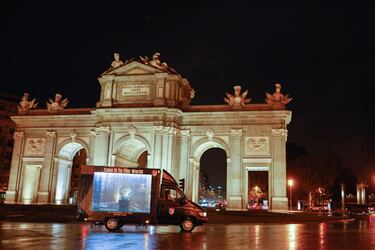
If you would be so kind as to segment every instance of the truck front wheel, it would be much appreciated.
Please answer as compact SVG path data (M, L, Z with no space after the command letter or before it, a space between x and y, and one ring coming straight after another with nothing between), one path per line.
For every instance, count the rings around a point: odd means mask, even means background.
M185 218L181 221L180 226L181 230L185 232L191 232L194 228L195 227L194 222L191 218Z
M108 218L107 220L106 218L105 225L106 229L110 231L114 231L118 230L121 226L119 219L115 218Z

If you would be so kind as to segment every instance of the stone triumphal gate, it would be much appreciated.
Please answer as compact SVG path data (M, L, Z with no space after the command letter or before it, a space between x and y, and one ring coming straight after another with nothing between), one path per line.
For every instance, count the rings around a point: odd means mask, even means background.
M219 148L225 151L227 158L227 194L228 210L245 210L248 200L248 171L268 171L269 206L272 211L284 211L288 209L288 203L286 195L286 165L285 152L287 133L286 125L291 121L291 112L285 109L282 99L278 98L277 93L269 97L268 104L247 104L246 94L241 95L239 86L235 87L235 96L228 94L227 105L190 105L190 101L194 96L194 91L187 80L181 77L176 71L160 61L158 52L150 59L146 58L134 59L121 62L117 53L110 68L98 78L101 88L101 97L95 108L79 109L64 108L69 100L62 100L61 95L56 95L55 100L50 102L47 109L32 109L27 107L27 97L19 107L19 115L11 117L16 125L10 180L5 202L38 203L52 203L63 204L71 201L72 169L74 158L78 152L84 151L87 157L84 164L136 167L161 168L168 170L177 179L185 179L185 193L194 201L198 200L200 159L205 151L212 148Z

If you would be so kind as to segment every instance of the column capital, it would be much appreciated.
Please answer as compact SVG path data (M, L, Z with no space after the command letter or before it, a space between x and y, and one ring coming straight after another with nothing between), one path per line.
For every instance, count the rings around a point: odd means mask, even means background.
M173 127L163 127L163 133L166 134L177 134L177 129Z
M160 125L158 126L153 126L153 129L155 133L159 133L158 134L163 132L164 127Z
M48 130L46 133L46 137L49 138L55 138L57 133L55 130Z
M14 131L13 138L15 140L20 140L24 138L25 137L25 133L22 131L16 131L15 133Z
M289 132L285 129L272 129L272 136L277 137L275 136L284 137L286 140L287 136L287 132Z
M109 126L104 127L103 125L103 127L99 127L95 128L90 132L92 136L105 135L110 135L108 134L112 131L111 130Z
M179 131L179 135L184 138L186 138L190 136L190 130L186 129L183 129Z
M242 129L231 129L231 136L236 137L241 137L242 135Z

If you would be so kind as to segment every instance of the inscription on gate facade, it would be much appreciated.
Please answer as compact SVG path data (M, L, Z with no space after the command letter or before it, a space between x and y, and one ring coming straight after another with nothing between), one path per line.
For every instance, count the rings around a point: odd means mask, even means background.
M128 85L123 85L122 92L122 96L148 96L150 93L150 85L148 84L126 84Z

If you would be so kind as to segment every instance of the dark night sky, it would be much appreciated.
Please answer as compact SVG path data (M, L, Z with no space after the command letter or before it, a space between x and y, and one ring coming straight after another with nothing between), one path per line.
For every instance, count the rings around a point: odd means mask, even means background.
M254 103L264 103L265 91L273 92L275 81L282 82L282 92L295 98L288 108L293 111L289 132L288 141L304 146L310 154L323 154L341 158L345 165L356 170L366 169L375 171L374 120L373 103L375 90L372 72L375 66L373 47L375 43L373 9L361 8L351 5L334 8L257 8L243 3L239 5L220 4L176 5L141 3L137 6L108 2L102 5L90 3L71 6L56 6L24 4L17 2L9 6L2 6L0 24L0 68L1 74L0 91L21 96L26 90L42 104L58 91L71 100L69 107L94 107L100 92L97 76L110 66L114 51L120 51L123 60L145 54L150 57L156 51L161 53L161 59L177 70L182 76L188 79L197 92L192 104L223 104L224 91L232 92L232 86L238 84L249 91Z

